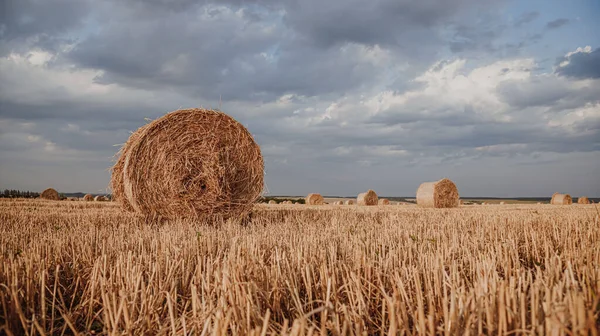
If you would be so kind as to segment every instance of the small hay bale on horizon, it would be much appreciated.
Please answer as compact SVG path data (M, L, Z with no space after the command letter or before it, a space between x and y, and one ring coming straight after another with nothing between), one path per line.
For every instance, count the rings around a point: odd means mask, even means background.
M308 194L305 200L305 203L308 205L321 205L325 204L324 198L319 194L317 193L312 193Z
M94 197L94 201L98 202L102 202L107 201L107 198L106 197L101 195L96 195L98 196Z
M360 193L357 197L357 204L363 206L374 206L378 204L378 200L379 200L377 195L373 190L369 190L366 192Z
M590 201L588 197L584 196L580 197L579 196L577 203L580 204L590 204Z
M346 200L345 203L345 205L353 205L355 204L354 200Z
M83 198L83 201L94 201L94 196L90 194L86 194Z
M267 203L270 204L276 204L278 203L274 200L271 200Z
M55 189L51 188L47 188L49 189L45 189L40 195L40 198L48 200L60 200L60 196L58 192Z
M385 198L382 198L378 200L378 205L390 205L390 201L389 200Z
M193 108L173 111L141 127L132 134L119 152L120 156L112 170L111 187L114 198L124 208L144 215L169 219L187 217L208 217L217 216L224 219L245 214L250 211L263 190L264 181L264 163L260 149L247 129L233 118L220 111Z
M572 203L572 197L568 194L554 193L551 199L551 200L550 204L555 205L571 205Z
M459 203L459 195L457 187L451 180L445 178L438 181L422 183L417 190L417 205L421 207L448 208L458 207Z
M506 202L502 201L498 204L503 205L505 205L505 203Z

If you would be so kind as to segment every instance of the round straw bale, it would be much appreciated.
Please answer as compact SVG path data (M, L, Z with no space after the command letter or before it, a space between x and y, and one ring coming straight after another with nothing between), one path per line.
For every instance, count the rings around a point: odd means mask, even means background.
M353 205L355 204L354 200L346 200L345 203L345 205Z
M200 109L186 109L172 112L144 126L132 134L120 152L121 156L113 168L111 186L115 199L121 203L124 208L129 208L141 214L166 218L185 217L202 217L216 215L222 218L228 218L246 213L250 210L263 189L264 165L260 149L246 128L229 116L219 111Z
M267 203L270 204L276 204L278 203L274 200L271 200Z
M94 196L90 194L86 194L83 198L84 201L92 201L94 200Z
M378 205L390 205L390 201L388 199L382 198L378 200Z
M583 196L578 198L578 204L590 204L590 201L588 197Z
M60 198L59 194L56 190L52 188L49 188L45 190L40 194L40 198L50 200L60 200Z
M498 204L503 205L505 205L505 203L506 202L502 201Z
M450 179L445 178L438 181L422 183L417 190L417 205L421 207L447 208L456 207L459 205L459 194L456 186Z
M324 202L324 198L319 194L315 193L312 193L307 195L305 202L308 205L322 205L326 202Z
M372 190L368 190L367 192L361 193L357 196L357 204L360 205L373 206L378 204L378 197L376 193Z
M552 195L551 204L556 205L568 205L572 204L572 197L568 194L564 194L556 193Z
M101 195L96 195L98 196L94 197L94 201L98 202L102 202L107 201L106 197Z
M336 201L332 204L337 205L344 205L344 202L340 200L341 201Z

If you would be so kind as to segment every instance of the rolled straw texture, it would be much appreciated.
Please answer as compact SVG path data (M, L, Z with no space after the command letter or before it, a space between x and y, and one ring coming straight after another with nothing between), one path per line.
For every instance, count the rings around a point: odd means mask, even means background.
M378 200L378 205L390 205L390 201L388 199L382 198Z
M134 133L121 150L121 156L113 168L111 186L115 199L122 204L125 209L130 208L140 214L165 218L218 216L224 218L241 215L249 212L263 190L264 163L259 147L245 127L227 115L219 111L200 109L186 109L172 112L144 126Z
M583 196L578 198L578 204L590 204L590 201L588 197Z
M459 204L459 195L457 187L451 180L445 178L438 181L422 183L417 191L417 205L421 207L448 208L457 207Z
M358 205L369 206L373 206L378 204L378 197L376 193L372 190L368 190L367 192L361 193L357 196L357 203Z
M572 203L572 197L568 194L567 194L556 193L552 195L551 204L556 205L571 205Z
M312 194L308 194L305 200L305 203L308 205L323 205L324 203L324 199L320 194L314 193L310 193Z
M50 200L60 200L60 198L59 194L56 190L52 188L49 188L45 190L40 194L40 198Z

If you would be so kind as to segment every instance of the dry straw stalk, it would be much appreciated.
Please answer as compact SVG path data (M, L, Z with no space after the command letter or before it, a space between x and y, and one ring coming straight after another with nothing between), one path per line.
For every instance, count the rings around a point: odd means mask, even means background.
M217 216L223 218L242 215L250 211L263 189L264 162L259 147L245 127L229 116L219 111L194 108L174 111L142 127L132 134L121 150L119 159L113 168L111 183L114 198L125 208L147 216L155 216L164 218Z
M457 187L451 180L445 178L438 181L421 183L417 191L417 203L419 207L447 208L458 207L459 203L459 195Z

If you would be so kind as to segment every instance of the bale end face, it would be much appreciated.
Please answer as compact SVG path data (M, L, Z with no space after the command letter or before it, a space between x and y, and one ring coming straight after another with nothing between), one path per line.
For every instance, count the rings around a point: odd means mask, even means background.
M590 201L588 197L583 196L578 198L578 204L590 204Z
M305 203L308 205L321 205L325 204L324 199L320 194L316 193L310 193L312 194L308 194L305 200Z
M45 190L40 194L40 198L48 200L60 200L60 196L58 192L54 189L53 188L49 188Z
M421 207L446 208L459 207L459 195L457 187L451 180L445 178L438 181L421 183L417 191L417 205Z
M556 205L571 205L572 203L572 197L568 194L564 194L556 193L552 195L551 204Z
M148 216L164 218L193 217L212 217L227 218L239 216L249 212L263 190L264 166L262 155L259 147L245 127L229 116L219 111L200 109L176 110L142 127L133 133L120 151L120 156L112 171L111 188L115 199L126 209Z
M376 193L372 190L368 190L367 192L361 193L357 196L357 203L358 205L367 206L374 206L378 204L379 199Z

